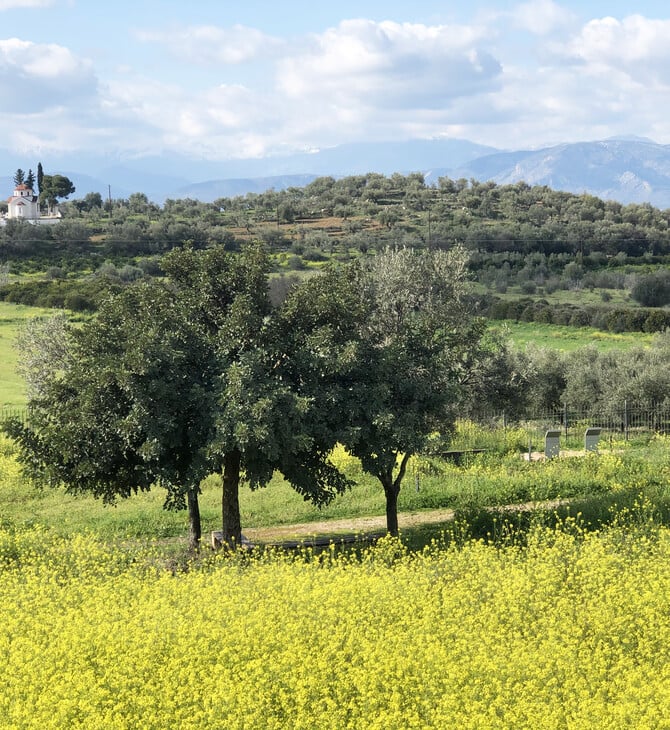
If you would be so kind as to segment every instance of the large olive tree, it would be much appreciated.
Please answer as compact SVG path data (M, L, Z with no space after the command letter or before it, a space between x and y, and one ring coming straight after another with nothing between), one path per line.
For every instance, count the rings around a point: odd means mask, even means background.
M349 484L327 459L334 437L331 430L318 429L314 402L296 388L297 378L283 367L291 341L279 338L267 294L268 259L261 247L252 245L238 255L215 248L207 251L173 251L163 262L168 281L134 284L105 303L95 318L66 334L65 353L49 367L31 351L25 355L40 384L30 397L28 423L12 422L5 427L20 443L23 460L40 480L64 484L72 492L89 492L108 501L160 484L167 489L167 507L189 507L190 544L196 548L201 536L198 496L201 479L213 472L223 472L222 513L223 540L230 545L241 544L238 490L243 472L253 488L265 484L278 468L304 497L322 505Z
M32 349L26 351L24 362L32 372L28 423L11 422L5 427L21 446L21 458L35 478L51 484L63 484L71 493L90 493L110 503L158 484L166 489L166 507L179 508L189 505L189 543L195 548L200 540L199 483L211 471L206 447L213 431L213 409L216 369L209 343L184 315L183 307L167 286L151 283L130 288L104 304L97 317L79 328L70 328L66 340L60 339L61 357L46 368L43 358L35 357L35 337L31 338ZM54 341L42 343L48 352Z

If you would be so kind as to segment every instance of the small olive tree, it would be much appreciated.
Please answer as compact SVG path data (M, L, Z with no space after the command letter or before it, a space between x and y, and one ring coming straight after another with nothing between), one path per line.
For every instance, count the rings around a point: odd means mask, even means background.
M354 263L313 279L289 295L287 303L313 321L303 342L308 372L301 380L329 420L328 427L338 434L346 449L361 460L363 469L380 480L386 497L387 530L394 535L398 532L397 502L409 459L424 448L434 430L447 434L454 424L460 399L466 393L469 370L476 368L483 322L474 317L466 293L466 257L462 251L433 252L404 249L387 251L370 258L365 264Z

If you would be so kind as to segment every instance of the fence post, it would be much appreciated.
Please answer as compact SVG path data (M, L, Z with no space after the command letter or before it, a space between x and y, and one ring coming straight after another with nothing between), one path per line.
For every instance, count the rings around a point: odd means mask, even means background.
M28 416L28 410L26 407L4 406L0 406L0 422L10 419L16 419L20 421L24 424L27 422Z
M568 409L567 402L565 402L564 405L564 423L565 437L567 441L568 435Z
M627 399L624 399L624 408L623 419L624 433L624 437L626 441L628 440L629 432L628 412L628 408Z

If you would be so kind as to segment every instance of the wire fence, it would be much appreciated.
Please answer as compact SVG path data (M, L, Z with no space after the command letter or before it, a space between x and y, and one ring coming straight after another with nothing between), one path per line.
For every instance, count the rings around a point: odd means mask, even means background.
M550 412L508 415L504 411L460 419L456 432L451 439L448 448L456 450L544 450L546 431L560 431L561 444L566 448L584 448L586 429L600 428L600 443L646 439L655 434L670 434L670 406L653 406L636 404L625 401L619 405L601 411L572 409L566 406ZM25 407L6 407L0 407L0 424L9 419L16 419L24 423L29 422L29 409Z
M21 421L22 423L26 423L28 419L28 409L25 407L16 407L2 406L0 409L0 426L5 420L15 419Z
M563 448L582 449L586 447L586 429L599 429L598 437L601 444L640 439L646 440L653 435L670 433L670 407L643 405L625 402L602 410L593 409L585 410L572 409L566 406L555 411L508 415L503 412L487 415L481 415L460 424L452 444L453 448L475 450L484 448L500 448L535 451L544 449L546 433L550 431L557 432Z

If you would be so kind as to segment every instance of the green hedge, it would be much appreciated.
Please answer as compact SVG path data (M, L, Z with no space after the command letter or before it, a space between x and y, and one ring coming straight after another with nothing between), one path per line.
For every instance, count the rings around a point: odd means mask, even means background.
M51 308L64 308L74 311L95 311L102 300L111 293L120 289L121 285L104 278L91 278L82 280L64 280L15 282L0 287L0 300L32 306Z
M508 319L518 321L585 327L589 326L605 331L613 332L636 331L654 333L670 328L670 310L651 308L618 308L593 305L550 304L545 300L534 300L530 298L523 298L515 300L503 300L498 298L494 301L487 301L482 310L486 317L498 320Z

